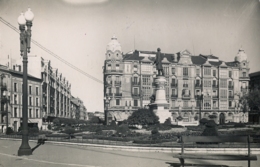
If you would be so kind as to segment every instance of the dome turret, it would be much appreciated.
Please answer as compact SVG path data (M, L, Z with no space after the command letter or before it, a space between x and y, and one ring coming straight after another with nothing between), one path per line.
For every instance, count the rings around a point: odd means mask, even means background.
M117 51L121 52L121 46L119 42L118 42L116 37L114 35L111 39L111 40L108 44L106 50L106 51L110 51L114 52Z
M240 48L236 57L235 56L235 61L242 62L243 61L247 61L247 54L246 56L245 52L243 48Z

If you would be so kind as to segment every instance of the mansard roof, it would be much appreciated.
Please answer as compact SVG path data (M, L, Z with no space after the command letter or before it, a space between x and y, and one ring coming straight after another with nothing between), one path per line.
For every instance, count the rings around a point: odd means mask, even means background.
M220 65L224 66L233 67L237 67L237 63L236 61L232 62L226 62L219 60L219 58L218 57L211 54L212 55L204 55L201 54L197 55L190 55L192 63L192 64L199 65L204 65L205 63L211 65L216 66L220 66ZM157 52L153 51L144 51L134 50L136 51L129 52L125 54L124 53L123 61L132 61L130 60L137 61L145 61L148 59L152 61L156 60L155 59L155 56ZM174 63L179 62L181 55L182 52L179 52L175 53L161 53L163 56L164 63ZM188 54L188 50L185 50L184 52ZM178 58L176 59L178 60L174 60L174 57ZM143 56L146 55L148 56Z

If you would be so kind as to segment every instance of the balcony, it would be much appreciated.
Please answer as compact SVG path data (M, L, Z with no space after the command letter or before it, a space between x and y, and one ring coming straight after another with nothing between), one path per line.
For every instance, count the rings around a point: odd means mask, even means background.
M212 87L213 88L218 89L218 85L213 84Z
M178 84L176 83L171 83L171 87L174 88L172 87L177 87Z
M109 73L113 73L122 74L123 72L123 70L107 70L104 72Z
M132 82L132 86L139 86L140 84L140 82Z
M171 98L177 98L179 96L177 94L173 94L172 93Z
M234 95L229 95L228 98L230 99L234 99Z
M6 83L2 83L1 86L1 90L3 91L7 90L7 84Z
M113 93L108 93L105 95L112 97L113 95Z
M121 81L115 81L114 84L116 86L121 86Z
M190 99L192 97L189 95L184 95L186 94L182 95L182 98L185 99Z
M232 85L228 85L228 89L233 89L235 87Z
M122 93L115 93L115 97L121 97L122 95Z
M214 99L218 99L218 96L217 95L213 95L212 98Z
M140 95L141 94L133 93L132 93L133 98L137 98L138 97L139 99Z
M195 84L195 88L201 88L203 86L200 84Z

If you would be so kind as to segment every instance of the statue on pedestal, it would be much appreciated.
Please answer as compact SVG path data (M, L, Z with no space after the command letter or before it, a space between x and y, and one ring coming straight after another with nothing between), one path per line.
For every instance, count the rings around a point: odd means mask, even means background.
M163 57L160 51L162 50L159 48L157 50L156 57L154 63L155 65L156 63L156 68L158 71L158 75L160 76L164 76L164 73L162 65L162 61Z

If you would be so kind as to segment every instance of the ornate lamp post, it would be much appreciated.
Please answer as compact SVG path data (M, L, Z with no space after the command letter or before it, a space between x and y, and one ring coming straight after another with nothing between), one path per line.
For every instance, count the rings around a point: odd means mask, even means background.
M203 91L201 92L197 95L197 99L199 100L199 122L201 119L201 112L202 106L201 108L202 104L201 104L203 100L203 97L205 94Z
M106 97L104 97L105 109L105 125L108 125L108 106L110 103L111 97L106 95Z
M22 89L23 97L22 120L22 142L20 147L18 151L18 156L27 155L31 155L32 151L29 145L28 130L28 92L27 73L27 67L28 61L27 52L30 53L31 33L32 22L34 17L34 15L29 7L28 10L25 14L25 16L22 12L21 14L18 18L18 22L20 31L20 48L21 56L23 56L23 91ZM25 30L25 24L27 28L27 30Z
M4 91L3 94L4 98L5 96L6 104L6 133L7 135L7 130L9 125L7 124L9 124L8 121L8 105L10 102L10 92L8 91Z

